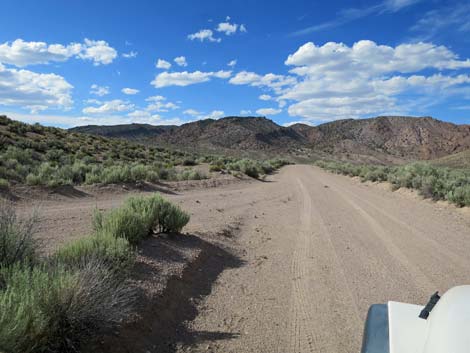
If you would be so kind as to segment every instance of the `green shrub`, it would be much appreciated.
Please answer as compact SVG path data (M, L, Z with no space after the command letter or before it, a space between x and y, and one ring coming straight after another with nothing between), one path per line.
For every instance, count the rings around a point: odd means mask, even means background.
M197 165L197 163L195 159L191 158L187 158L183 160L182 163L183 166L193 166Z
M51 309L50 300L55 299L68 287L72 286L75 280L71 275L63 271L57 271L52 273L40 268L29 269L18 266L14 266L10 268L5 268L0 271L0 276L3 287L0 293L0 350L8 352L32 352L45 351L55 338L56 332L52 326L56 325L51 319L54 314L47 311Z
M209 168L209 171L212 172L219 172L223 170L225 168L218 164L211 164Z
M148 230L146 226L146 223L142 215L134 211L128 207L123 207L112 210L103 216L101 223L95 223L97 233L128 239L127 240L132 244L138 244L138 242L148 236Z
M124 207L129 209L133 212L141 215L147 230L147 234L151 234L153 231L162 232L180 232L189 221L190 217L186 212L182 211L179 207L164 199L158 194L148 197L134 197L130 198L125 202Z
M74 272L61 267L46 267L42 266L31 269L22 267L17 265L0 270L2 287L0 291L0 350L7 352L76 352L83 341L100 330L113 327L129 314L135 299L133 291L99 262L89 262Z
M228 164L227 167L229 170L240 171L246 175L254 178L258 178L260 174L261 172L262 174L261 166L255 162L251 160L245 159L244 159L234 162Z
M11 266L16 263L21 263L25 265L31 265L37 262L37 258L36 251L37 245L33 237L38 220L36 213L23 220L19 220L12 205L5 202L0 202L0 268Z
M147 231L147 234L151 234L155 230L158 225L159 221L161 204L165 201L163 199L158 193L149 197L145 197L141 196L131 197L126 200L123 207L130 209L131 211L140 215L143 222Z
M21 148L14 146L8 146L7 150L3 153L3 156L2 156L4 160L10 159L15 160L22 164L32 164L33 162L33 150L31 149L27 149Z
M98 233L87 237L76 240L60 248L54 255L54 260L68 267L75 268L79 268L85 263L96 260L102 261L106 265L117 273L127 273L132 266L135 260L135 252L127 240L121 237L116 237L107 233L102 234Z
M73 184L73 177L70 166L61 167L55 166L49 162L41 163L37 169L31 173L27 175L26 180L27 185L45 185L51 187L55 187L61 185L69 185Z
M44 182L38 175L30 174L28 174L26 178L26 182L27 184L32 186L39 185L43 184Z
M158 219L158 231L166 233L181 232L184 226L189 222L190 218L189 214L188 214L182 210L177 206L165 200L164 199L160 206L159 214Z
M465 185L467 186L461 186L457 187L454 189L449 191L447 195L447 199L461 207L466 206L470 206L470 185Z
M7 190L10 186L10 184L6 179L0 178L0 190Z
M207 179L207 177L205 175L198 171L194 170L184 170L178 174L177 177L178 180L198 180Z

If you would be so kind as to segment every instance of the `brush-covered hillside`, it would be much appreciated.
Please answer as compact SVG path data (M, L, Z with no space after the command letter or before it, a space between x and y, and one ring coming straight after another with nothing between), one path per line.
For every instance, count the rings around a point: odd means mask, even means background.
M296 124L289 127L283 127L268 119L261 117L229 117L217 120L208 119L171 127L154 126L150 129L148 125L106 126L89 126L75 128L71 131L139 140L149 145L162 146L173 146L184 150L217 151L234 154L258 154L276 156L310 156L327 155L337 159L390 164L418 160L431 160L470 149L470 125L458 125L427 117L406 117L384 116L367 119L351 119L331 122L315 126ZM144 130L144 134L133 134L137 130Z

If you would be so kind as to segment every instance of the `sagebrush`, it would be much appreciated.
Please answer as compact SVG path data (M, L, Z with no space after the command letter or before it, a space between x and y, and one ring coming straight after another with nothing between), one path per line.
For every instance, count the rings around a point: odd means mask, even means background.
M37 211L34 211L32 215L21 220L17 216L12 204L5 201L0 201L0 268L8 267L18 263L26 265L31 265L38 261L36 251L38 245L33 236L36 230L38 221Z
M330 171L341 174L360 177L362 181L386 181L391 183L394 189L402 188L403 187L418 190L423 197L430 198L437 200L446 200L455 204L461 207L466 206L470 206L470 170L466 169L455 169L435 166L425 162L421 162L400 166L357 165L352 163L319 161L315 164Z
M134 197L127 200L122 206L107 213L95 211L93 219L94 233L63 246L50 256L41 258L35 253L36 245L32 237L37 216L22 220L18 219L11 204L0 204L0 240L1 244L0 273L0 352L16 353L49 352L78 352L82 344L104 330L119 326L131 313L136 299L135 288L129 285L127 278L133 267L136 255L136 244L156 231L179 232L189 222L189 215L156 193L149 197Z
M0 291L0 350L7 352L76 352L82 342L99 330L112 327L117 324L130 313L135 297L134 293L124 282L120 281L108 270L107 266L95 261L90 261L79 269L71 270L57 265L53 267L44 265L31 268L27 268L17 265L0 270L0 277L3 287Z

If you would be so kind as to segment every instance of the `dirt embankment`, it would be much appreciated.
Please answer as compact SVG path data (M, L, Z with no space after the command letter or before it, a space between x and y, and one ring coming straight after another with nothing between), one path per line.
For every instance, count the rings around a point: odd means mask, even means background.
M104 339L98 350L118 352L207 352L350 353L359 351L364 321L369 305L393 300L423 304L435 290L444 291L453 286L470 282L470 215L448 205L425 201L401 192L392 192L382 187L360 183L347 177L330 174L312 166L287 166L264 182L252 181L218 187L167 193L167 197L190 212L192 217L187 229L189 237L177 239L151 239L141 247L135 282L142 290L143 300L138 309L143 319ZM126 194L111 194L98 198L79 198L75 201L56 201L42 204L46 220L41 235L49 243L73 238L90 226L89 214L93 207L107 208L119 205Z

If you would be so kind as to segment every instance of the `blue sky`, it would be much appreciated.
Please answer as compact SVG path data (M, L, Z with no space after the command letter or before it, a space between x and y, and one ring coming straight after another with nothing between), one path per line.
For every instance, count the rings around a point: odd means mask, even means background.
M63 1L3 0L1 4L0 57L0 112L23 121L66 127L88 124L112 124L138 122L157 124L179 124L209 117L216 118L231 115L265 115L280 124L303 122L315 125L323 122L347 118L360 118L388 114L430 116L457 123L470 123L470 5L469 1L409 0L356 1L181 1Z

